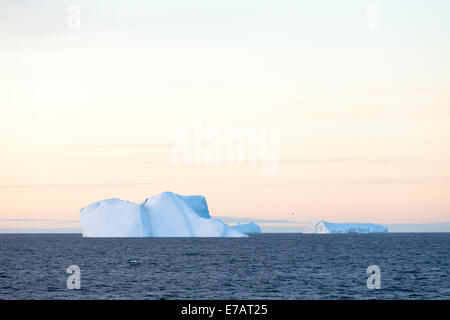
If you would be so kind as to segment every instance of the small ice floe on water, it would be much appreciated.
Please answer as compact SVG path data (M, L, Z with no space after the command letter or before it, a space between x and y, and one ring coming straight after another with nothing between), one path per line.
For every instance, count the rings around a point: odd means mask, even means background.
M139 264L141 261L140 260L135 258L132 258L128 260L128 263L133 264Z

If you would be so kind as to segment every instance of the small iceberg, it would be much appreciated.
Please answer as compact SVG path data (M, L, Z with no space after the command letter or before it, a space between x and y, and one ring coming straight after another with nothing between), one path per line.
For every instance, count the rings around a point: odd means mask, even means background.
M261 233L261 227L256 224L252 222L244 224L242 224L238 223L237 225L233 226L230 227L240 232L248 234L257 234Z
M388 228L382 225L373 224L367 223L333 223L327 222L322 220L314 223L303 231L303 233L312 234L321 234L344 233L388 233Z
M184 196L170 192L165 192L148 198L139 204L114 198L95 202L80 210L80 220L83 237L248 237L248 234L261 232L260 227L253 223L234 226L230 226L217 219L211 218L205 197L201 196Z

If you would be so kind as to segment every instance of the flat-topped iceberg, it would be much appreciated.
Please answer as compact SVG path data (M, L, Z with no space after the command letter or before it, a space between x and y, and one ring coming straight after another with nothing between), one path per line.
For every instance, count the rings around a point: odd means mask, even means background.
M247 237L247 233L252 233L258 226L231 227L220 220L211 218L205 198L201 196L183 196L170 192L165 192L146 199L140 204L118 199L108 199L93 203L80 210L80 219L83 236L88 237Z
M314 223L310 226L305 229L303 233L327 234L334 233L388 233L388 228L384 226L375 224L365 223L332 223L324 221L319 221Z
M248 223L242 224L239 223L236 225L230 227L234 229L243 233L250 234L257 234L261 233L261 228L256 224L252 222Z

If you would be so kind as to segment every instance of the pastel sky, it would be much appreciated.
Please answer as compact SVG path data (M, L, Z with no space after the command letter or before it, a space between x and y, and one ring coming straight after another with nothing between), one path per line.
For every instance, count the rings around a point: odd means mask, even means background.
M52 228L77 226L81 208L97 200L114 197L140 202L149 196L168 190L183 194L201 194L205 196L213 216L296 221L300 224L322 219L337 222L407 223L450 223L450 1L407 1L344 1L322 0L313 1L209 0L181 1L170 0L144 1L32 1L4 0L0 6L0 228ZM198 121L205 127L225 132L229 128L275 130L279 132L279 171L272 175L261 175L258 165L176 165L171 159L174 146L173 134L180 129L192 131ZM71 24L74 8L80 12L80 29Z

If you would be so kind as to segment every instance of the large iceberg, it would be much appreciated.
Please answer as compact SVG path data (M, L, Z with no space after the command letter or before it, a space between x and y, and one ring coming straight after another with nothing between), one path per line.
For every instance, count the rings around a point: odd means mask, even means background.
M81 209L80 220L82 231L84 236L93 237L145 237L149 235L149 224L144 222L148 219L140 206L135 203L114 198L115 199L108 199L93 203L85 208Z
M91 204L80 211L82 232L84 237L247 237L247 233L254 233L258 225L246 227L231 227L220 220L211 218L205 198L201 196L183 196L170 192L164 192L147 199L140 204L118 199L108 199Z
M303 233L328 234L333 233L384 233L388 232L388 228L384 226L375 224L365 223L333 223L327 222L322 220L314 223L303 231Z

